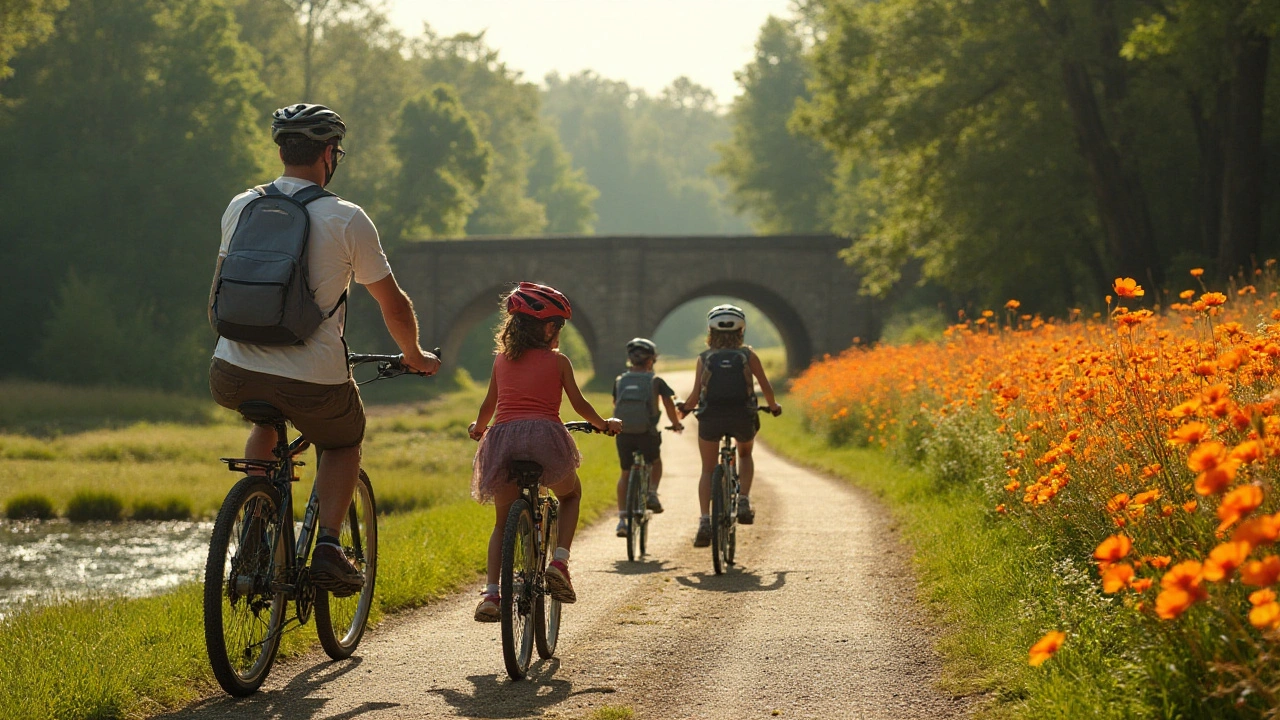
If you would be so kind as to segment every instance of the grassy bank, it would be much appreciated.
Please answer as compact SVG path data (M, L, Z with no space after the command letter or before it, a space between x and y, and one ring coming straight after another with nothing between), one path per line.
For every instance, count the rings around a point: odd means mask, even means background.
M800 412L791 412L768 424L761 437L771 450L805 465L839 476L883 499L899 522L904 538L912 546L921 594L943 631L939 649L944 658L943 688L956 695L983 695L979 716L997 718L1161 717L1159 708L1136 705L1140 693L1129 692L1135 684L1168 680L1137 676L1129 658L1135 643L1146 644L1116 610L1114 601L1098 593L1089 566L1065 566L1049 548L1036 546L1025 531L1009 522L997 522L982 491L971 484L944 486L924 471L906 466L884 451L850 447L834 447L805 428ZM1071 628L1070 640L1052 662L1037 668L1028 666L1028 649L1047 629Z
M204 652L199 585L189 585L162 596L132 600L114 599L84 600L20 613L0 625L0 717L43 718L108 718L146 715L181 704L215 688ZM479 402L477 391L453 393L422 406L373 411L365 459L381 506L400 504L400 511L380 518L380 562L375 617L427 603L474 581L484 565L485 548L493 522L493 509L469 500L469 465L475 446L464 434ZM245 429L236 422L195 427L178 424L131 426L88 439L80 434L57 438L62 458L26 462L80 470L87 479L104 464L121 465L121 473L98 477L98 483L131 498L162 489L214 508L236 477L215 465L218 454L238 453ZM164 477L166 461L80 459L84 448L103 442L138 441L140 435L151 435L154 446L195 446L187 452L206 454L190 461L191 468L212 467L208 475L197 469L185 480ZM584 486L582 523L589 523L612 504L616 457L610 439L595 435L578 438L585 458L581 474ZM313 645L314 633L308 629L287 635L282 651L293 655ZM311 484L302 482L294 497L304 503ZM603 397L591 397L603 409Z

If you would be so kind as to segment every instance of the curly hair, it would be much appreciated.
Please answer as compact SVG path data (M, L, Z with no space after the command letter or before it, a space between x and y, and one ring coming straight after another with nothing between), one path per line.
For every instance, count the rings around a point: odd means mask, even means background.
M559 333L559 327L549 340L545 335L544 326L553 320L542 320L520 313L507 313L495 333L496 353L504 356L511 361L518 360L523 352L531 349L548 349ZM505 297L503 301L505 307Z
M706 343L709 349L729 349L742 347L744 343L744 338L745 328L738 328L740 329L730 331L709 329Z

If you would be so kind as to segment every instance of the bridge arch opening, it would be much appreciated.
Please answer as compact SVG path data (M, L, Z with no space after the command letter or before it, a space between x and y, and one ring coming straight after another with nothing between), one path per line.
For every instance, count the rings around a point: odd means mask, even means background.
M706 312L716 304L731 303L742 306L747 315L746 343L756 349L771 376L784 377L806 367L812 355L812 341L799 315L785 299L767 288L749 283L726 281L704 285L670 300L659 315L661 319L653 334L663 353L671 358L692 357L705 348L706 328Z
M446 332L443 348L444 362L449 366L466 370L471 377L479 381L487 381L492 369L495 333L500 317L499 297L511 288L511 283L496 286L474 298L455 315ZM595 344L595 332L585 310L575 307L573 318L561 334L561 349L573 362L580 384L583 377L589 377L596 365L591 351Z

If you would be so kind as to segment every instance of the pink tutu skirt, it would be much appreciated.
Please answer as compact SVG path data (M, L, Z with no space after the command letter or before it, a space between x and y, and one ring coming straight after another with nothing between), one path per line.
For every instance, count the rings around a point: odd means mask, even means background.
M545 419L513 420L492 426L481 440L474 459L471 492L473 498L482 503L492 500L497 490L509 482L508 463L512 459L536 461L544 468L541 483L545 486L554 486L576 477L576 469L580 466L581 455L571 436L561 423Z

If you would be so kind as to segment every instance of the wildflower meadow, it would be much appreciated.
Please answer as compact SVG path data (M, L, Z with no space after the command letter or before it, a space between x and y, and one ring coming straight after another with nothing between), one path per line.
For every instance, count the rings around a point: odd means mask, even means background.
M811 428L833 444L881 447L905 461L926 466L940 485L980 485L992 522L1015 524L1066 564L1089 568L1092 595L1107 623L1125 629L1109 648L1154 699L1162 696L1155 686L1181 685L1183 697L1202 697L1242 716L1273 716L1280 701L1280 602L1275 591L1280 565L1274 546L1280 534L1280 514L1272 480L1280 449L1280 307L1275 260L1217 292L1201 284L1203 270L1192 270L1186 291L1156 298L1131 278L1117 278L1103 313L1068 312L1062 320L1022 314L1017 299L951 326L937 342L855 348L811 366L792 386ZM1057 653L1069 653L1077 633L1099 631L1072 627L1066 611L1062 626L1041 628L1045 636L1029 649L1029 664L1048 672Z

